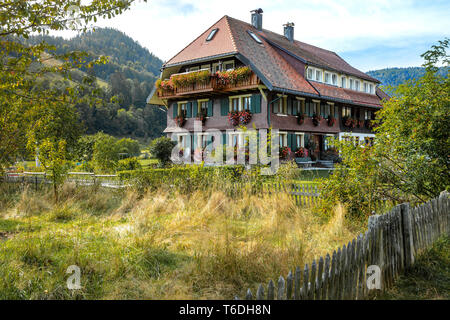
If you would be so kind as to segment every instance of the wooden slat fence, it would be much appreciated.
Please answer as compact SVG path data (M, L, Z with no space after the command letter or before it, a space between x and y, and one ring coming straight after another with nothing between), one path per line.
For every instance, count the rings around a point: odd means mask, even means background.
M372 281L373 270L379 267L380 273L379 281L381 290L388 289L403 272L414 264L414 260L417 255L429 247L440 237L444 235L450 235L450 222L449 193L445 190L439 197L414 208L410 208L409 203L398 205L386 214L369 216L368 230L337 250L307 264L302 269L298 266L287 274L286 279L280 276L276 284L271 279L265 287L261 283L254 293L249 288L245 295L245 299L270 300L355 300L365 299L371 289L366 283Z

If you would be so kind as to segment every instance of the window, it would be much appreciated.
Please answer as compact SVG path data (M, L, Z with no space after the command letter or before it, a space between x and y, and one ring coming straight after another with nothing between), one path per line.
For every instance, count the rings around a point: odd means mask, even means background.
M313 102L313 114L319 115L321 114L320 111L320 100L312 100Z
M208 99L204 99L202 100L198 100L198 114L202 114L206 116L207 115L208 103L209 100Z
M373 84L369 84L369 93L373 94L374 92L374 88Z
M210 70L211 69L211 65L209 64L204 64L206 65L202 65L201 68L203 70Z
M295 134L296 140L296 144L297 148L304 147L305 147L304 144L304 134L302 133L297 133Z
M337 86L337 75L336 74L332 74L332 84L336 86Z
M357 80L355 80L355 89L356 91L360 91L360 82Z
M319 82L322 81L322 72L320 70L316 70L315 75L315 80Z
M230 97L230 111L235 111L250 110L251 106L251 95L244 95L240 96L236 96Z
M296 98L293 102L293 108L292 113L295 115L301 115L305 112L304 107L305 100L304 98L300 98L296 97Z
M230 132L232 133L228 133L228 145L232 147L236 147L243 146L244 144L244 133L242 132Z
M212 66L212 73L216 73L216 72L220 71L220 64L218 63L214 63Z
M180 136L179 134L177 138L178 140L178 144L181 148L185 149L188 148L187 138L187 134L180 134Z
M287 114L287 96L283 95L278 95L278 99L274 102L274 113L281 114Z
M252 31L248 31L249 35L259 44L262 44L262 42Z
M364 90L363 88L364 92L369 93L369 90L368 85L369 84L365 83L363 85Z
M341 86L342 88L346 88L346 79L347 78L343 77L341 79Z
M215 29L213 29L210 33L206 39L206 41L211 41L214 37L218 30L217 28Z
M365 110L365 115L364 119L367 120L372 120L373 118L373 111L369 110Z
M307 70L307 77L309 80L313 80L313 69L309 68Z
M187 101L182 101L184 102L178 102L178 116L184 115L184 117L186 117L187 109Z
M188 69L188 72L199 71L200 68L198 66L196 67L192 67Z
M279 135L279 145L280 147L284 147L287 146L287 132L280 132Z
M325 83L330 84L330 74L327 72L325 72Z
M331 140L336 137L333 135L324 135L323 144L324 142L324 151L330 150L331 148Z
M197 138L197 145L203 149L205 149L207 147L209 142L210 142L209 135L208 133L198 133Z
M227 61L223 63L223 69L226 70L231 70L235 68L235 66L234 61Z
M347 107L346 106L342 107L342 115L343 119L345 117L351 117L351 107Z
M351 79L349 81L349 88L353 90L354 88L354 81L355 80Z

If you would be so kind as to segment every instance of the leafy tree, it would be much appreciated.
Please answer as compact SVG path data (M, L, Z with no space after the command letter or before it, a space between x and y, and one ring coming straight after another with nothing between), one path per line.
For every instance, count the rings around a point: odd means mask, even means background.
M120 153L125 153L127 154L126 158L132 157L136 157L140 155L140 146L138 141L128 138L125 138L121 139L116 142L120 151Z
M434 197L450 186L450 81L448 75L440 75L438 65L449 66L450 59L447 51L450 43L450 39L445 39L422 55L426 72L424 76L416 81L408 81L397 88L395 97L383 103L383 107L377 114L376 140L373 146L355 146L350 142L336 142L343 160L342 164L338 165L332 176L324 183L323 192L328 203L339 201L345 204L355 212L370 213L376 200L387 199L397 203L405 201L422 202Z
M59 88L47 88L43 86L37 90L33 90L42 78L50 74L57 74L66 80L70 79L72 69L83 67L89 68L98 63L103 63L107 60L103 57L87 62L83 61L87 54L82 52L69 52L62 54L50 56L45 52L55 49L44 41L31 45L23 41L33 34L48 34L50 30L75 30L86 31L88 23L96 21L97 17L110 18L128 9L133 0L99 0L86 4L79 0L70 1L50 0L4 0L0 5L0 124L2 130L0 142L0 166L4 166L14 161L17 156L31 125L33 133L27 135L39 141L40 133L45 132L45 127L38 128L43 122L37 123L30 121L35 114L43 114L48 104L55 103L67 106L74 106L79 99L77 89L68 87L63 82ZM79 11L75 17L70 9L77 5ZM44 63L55 59L60 63ZM66 143L65 149L72 147ZM41 137L41 142L45 141L45 137Z
M151 144L149 150L152 156L159 160L162 165L165 165L170 162L170 161L172 150L176 145L176 143L169 138L165 137L159 137L161 138L154 139Z
M116 170L118 163L120 150L115 138L103 133L99 133L96 135L96 139L93 150L93 160L96 166L100 171L107 172L113 172Z

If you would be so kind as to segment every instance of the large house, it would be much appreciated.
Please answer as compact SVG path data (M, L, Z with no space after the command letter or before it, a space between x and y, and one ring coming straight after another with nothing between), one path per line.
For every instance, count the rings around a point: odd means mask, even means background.
M209 127L222 131L224 144L235 147L243 144L242 133L238 128L242 124L249 128L264 129L279 129L279 142L281 147L289 146L293 153L301 148L308 148L313 159L326 159L330 152L326 137L341 138L351 136L363 143L370 143L374 136L372 129L374 114L382 105L382 100L389 97L377 87L380 82L351 66L335 53L294 39L294 23L285 23L283 35L263 29L263 12L259 8L251 13L251 24L226 16L222 18L162 66L161 75L148 99L148 103L167 107L167 127L164 132L183 147L192 150L205 147L212 142L206 131ZM203 121L203 131L194 133L194 123L195 119Z

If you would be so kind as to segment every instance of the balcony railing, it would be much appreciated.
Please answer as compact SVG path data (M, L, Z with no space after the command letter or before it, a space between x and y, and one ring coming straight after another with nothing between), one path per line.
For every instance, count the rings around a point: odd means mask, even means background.
M202 74L201 79L195 80L185 80L194 75L195 74L203 71L197 71L192 73L188 73L173 75L170 80L160 83L157 92L159 98L170 98L180 96L184 96L201 93L216 92L222 92L255 88L260 84L260 80L255 73L248 69L243 75L241 73L237 78L233 72L218 74ZM183 77L184 81L179 81L179 76Z

